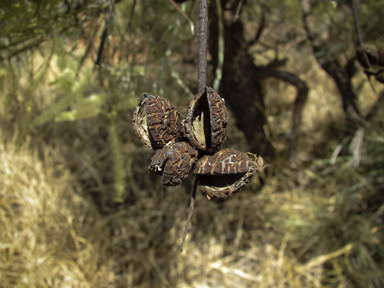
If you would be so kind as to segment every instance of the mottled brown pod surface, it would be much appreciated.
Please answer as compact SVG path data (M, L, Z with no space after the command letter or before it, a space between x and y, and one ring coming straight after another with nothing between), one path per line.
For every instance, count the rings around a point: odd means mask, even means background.
M213 197L224 199L226 199L234 193L239 192L240 189L247 185L251 177L255 174L258 169L256 162L256 157L233 149L224 149L211 156L203 156L197 163L194 172L198 177L199 185L202 191L207 194L209 200Z
M156 154L152 157L150 166L148 168L152 174L162 176L162 186L175 186L180 184L189 174L193 168L193 166L197 159L198 151L192 146L188 143L184 142L178 142L167 145L160 150L156 151Z
M143 93L144 97L135 110L133 116L133 126L136 134L146 147L151 148L155 150L160 149L169 143L174 143L181 137L182 133L180 119L180 115L172 102L161 96L155 95L150 95L146 93Z
M226 132L229 116L223 99L210 87L205 87L205 89L196 95L190 102L186 117L184 121L184 125L186 136L195 147L200 150L207 151L212 154L218 150L223 143L226 137Z

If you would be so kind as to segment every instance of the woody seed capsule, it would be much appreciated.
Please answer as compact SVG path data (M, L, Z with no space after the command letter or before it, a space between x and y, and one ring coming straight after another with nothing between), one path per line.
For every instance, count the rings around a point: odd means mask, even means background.
M188 176L191 171L196 160L198 155L198 151L187 142L178 142L176 143L172 143L166 146L160 150L157 150L155 155L152 157L150 166L148 168L152 174L162 176L162 186L174 186L178 185Z
M229 118L229 115L226 108L224 100L219 95L219 94L209 87L205 87L200 93L196 94L194 98L190 102L186 117L183 123L184 125L186 136L192 144L198 149L202 151L206 151L210 154L212 154L220 148L226 137L226 131Z
M257 172L257 166L255 162L256 156L254 155L243 153L234 149L224 149L211 156L203 156L197 163L194 172L198 177L198 182L201 189L207 196L209 200L213 197L224 199L226 199L233 194L239 192L242 188L246 186L250 179Z
M181 137L182 131L180 120L180 115L176 109L175 105L170 101L162 96L154 95L150 95L146 93L142 93L144 97L136 108L133 115L133 126L136 134L146 147L151 148L155 150L160 149L169 143L174 143Z

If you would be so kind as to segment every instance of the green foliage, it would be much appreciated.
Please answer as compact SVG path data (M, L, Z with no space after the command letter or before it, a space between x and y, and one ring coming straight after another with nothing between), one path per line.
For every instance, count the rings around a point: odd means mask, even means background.
M2 27L0 31L0 58L9 59L21 53L38 47L55 33L68 36L76 30L82 29L83 25L98 14L101 11L107 7L101 1L95 5L86 4L81 1L70 1L54 0L46 1L40 0L36 1L19 0L15 1L2 1L6 3L0 14L0 20Z
M370 43L380 46L384 40L384 19L382 16L384 13L384 3L381 1L370 0L368 1L362 1L359 7L360 17L360 24L364 32L364 40Z
M41 125L54 118L58 121L65 121L65 119L72 121L76 119L84 118L85 115L90 115L89 117L96 116L100 111L100 107L103 103L103 99L106 99L101 95L94 95L84 99L85 90L87 89L91 74L86 75L79 80L75 80L75 71L69 68L63 70L63 72L60 78L53 82L54 88L53 93L58 94L63 93L65 96L54 104L33 120L33 125L37 126ZM61 112L68 107L73 104L71 112Z
M110 130L111 144L113 153L114 167L114 191L115 189L114 201L120 203L124 201L124 193L126 188L125 181L126 177L125 176L123 156L121 150L120 138L117 131L116 126L116 113L112 113L110 116L111 119L110 124Z

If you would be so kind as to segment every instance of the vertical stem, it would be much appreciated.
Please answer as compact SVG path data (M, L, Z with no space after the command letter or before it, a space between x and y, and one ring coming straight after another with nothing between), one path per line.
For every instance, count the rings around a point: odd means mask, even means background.
M177 21L176 25L173 29L172 37L169 43L168 44L167 49L165 53L165 55L159 69L156 80L153 84L152 87L152 92L155 94L159 93L158 89L158 85L161 79L162 74L163 76L163 71L168 61L169 56L171 55L175 40L179 32L180 26L181 21L180 20L181 16Z
M110 134L111 140L111 146L113 155L114 165L114 201L120 203L124 202L125 182L125 175L124 164L121 149L120 141L116 127L116 120L117 110L111 112Z
M198 36L199 44L199 50L198 73L198 92L202 91L205 87L207 78L206 74L207 70L207 48L208 26L208 8L207 4L208 0L199 0L199 32ZM183 247L188 230L191 218L192 217L195 204L195 199L198 183L197 177L195 177L193 188L188 216L187 221L182 240L181 251L183 251Z
M101 40L98 51L96 63L95 61L95 67L101 65L101 62L102 54L104 46L107 36L109 24L111 17L112 17L113 7L115 3L115 0L111 0L110 3L107 19L106 18L104 29L102 35Z
M222 9L221 5L220 0L216 0L216 4L218 17L218 55L217 64L213 86L214 91L219 91L219 88L222 77L223 64L224 60L224 29L223 24Z
M206 86L207 74L206 76L207 66L207 48L208 26L208 7L207 0L199 0L199 32L198 36L199 44L199 51L198 74L198 93Z
M198 183L197 177L195 177L191 199L189 211L187 221L182 239L181 252L183 251L183 246L185 241L189 226L191 218L192 217L195 204L195 199Z
M358 33L359 46L362 47L363 47L363 40L362 33L360 25L358 10L356 0L352 0L352 6L354 15L354 19L356 27L357 35Z

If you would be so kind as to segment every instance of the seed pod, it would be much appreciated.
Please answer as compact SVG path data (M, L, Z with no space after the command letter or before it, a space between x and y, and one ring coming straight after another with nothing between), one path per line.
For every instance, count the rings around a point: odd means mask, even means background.
M142 93L144 97L136 108L133 115L133 125L135 132L146 147L151 148L155 150L160 149L169 143L174 143L181 137L182 131L180 120L180 115L176 109L175 105L172 102L161 96L155 95L150 95L146 93Z
M226 137L226 132L229 116L223 99L210 87L205 87L205 89L196 95L190 102L186 117L184 121L184 125L186 136L189 140L197 149L205 151L212 154L218 150L223 143Z
M197 160L198 152L193 146L186 142L178 142L176 143L172 143L166 146L160 150L156 151L156 154L152 157L150 166L148 168L152 174L162 176L162 186L174 186L178 185L188 176L192 169L194 164Z
M207 195L208 201L213 197L224 199L226 199L234 193L238 193L241 188L245 187L249 180L257 171L255 161L256 160L255 155L243 153L233 149L224 149L211 156L203 156L197 163L194 172L198 177L198 182L202 191Z

